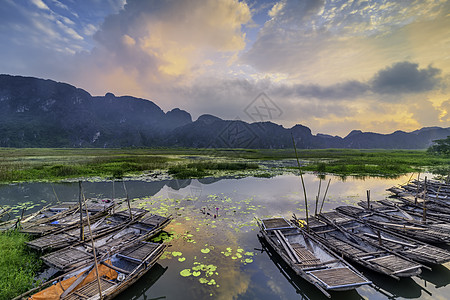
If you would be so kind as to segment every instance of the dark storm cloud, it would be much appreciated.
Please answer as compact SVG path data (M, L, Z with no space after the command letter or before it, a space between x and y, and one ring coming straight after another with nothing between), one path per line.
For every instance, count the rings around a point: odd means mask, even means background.
M299 84L290 86L286 85L279 86L276 90L280 95L288 96L309 97L320 99L353 99L362 96L370 91L375 94L392 94L390 95L420 93L439 88L441 81L440 75L442 70L430 66L420 70L418 64L405 61L406 62L399 62L379 71L367 82L352 80L328 86Z
M440 78L441 70L430 66L424 69L419 69L418 64L404 61L397 63L378 72L373 78L371 83L373 92L383 94L415 93L418 93L433 90L440 82Z
M312 85L306 85L298 84L290 87L288 86L280 86L279 89L280 94L284 94L297 96L302 97L309 97L321 99L352 99L356 97L360 96L365 93L370 89L370 86L364 83L357 81L352 80L345 82L336 84L328 86Z

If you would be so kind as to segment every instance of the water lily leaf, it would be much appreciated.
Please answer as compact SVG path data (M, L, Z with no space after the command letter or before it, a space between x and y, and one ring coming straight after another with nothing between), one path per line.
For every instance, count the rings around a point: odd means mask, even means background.
M191 276L192 274L190 269L185 269L181 271L180 274L181 276L186 277Z

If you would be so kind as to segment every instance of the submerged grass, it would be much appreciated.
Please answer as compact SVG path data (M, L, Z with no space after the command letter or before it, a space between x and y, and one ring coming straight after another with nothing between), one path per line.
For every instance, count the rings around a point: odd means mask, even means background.
M32 288L35 283L34 278L36 273L41 266L41 262L36 254L31 252L26 246L25 244L30 238L26 235L13 230L5 233L0 234L0 299L11 299Z
M248 170L257 170L260 161L267 161L289 159L295 159L294 149L195 149L173 148L131 149L45 149L41 148L23 149L0 148L0 182L31 181L45 180L50 181L72 178L100 176L101 177L120 177L131 174L139 174L146 171L161 170L166 170L176 178L196 178L214 175L217 171L236 172ZM444 174L448 174L450 167L450 157L438 156L431 155L424 150L365 150L343 149L304 149L298 151L300 160L307 163L302 169L322 173L332 173L337 175L378 176L393 176L425 169L431 171L436 170Z
M186 164L179 165L169 168L168 172L176 178L179 179L197 178L204 177L212 175L212 173L205 170L214 171L219 171L223 170L228 171L236 171L252 169L258 169L259 165L255 163L237 162L212 162L208 161L206 162L197 162Z

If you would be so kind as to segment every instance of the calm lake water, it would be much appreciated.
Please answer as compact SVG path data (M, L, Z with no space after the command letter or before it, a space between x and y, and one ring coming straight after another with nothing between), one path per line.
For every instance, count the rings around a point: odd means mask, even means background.
M263 251L263 246L257 237L258 230L254 217L284 216L289 219L293 213L300 217L305 215L305 208L301 186L300 177L293 175L283 175L272 178L214 179L190 180L170 180L155 182L127 181L126 187L133 206L146 208L155 213L165 215L171 214L175 217L165 230L171 234L171 245L155 267L128 290L120 295L117 299L326 299L319 291L294 275L271 253ZM376 284L376 288L368 286L362 287L353 292L342 292L333 294L333 299L449 299L450 264L446 264L429 271L424 270L421 276L398 281L361 269L364 274ZM56 195L60 201L78 201L78 183L57 184L37 183L0 186L0 205L16 206L15 214L20 214L22 207L36 204L29 212L56 200ZM320 201L329 178L332 182L322 211L328 211L340 205L352 205L366 198L366 190L371 190L371 199L375 200L387 197L386 188L407 182L411 175L407 175L394 179L347 179L343 181L336 177L328 176L322 181ZM113 194L113 184L109 182L84 182L83 187L87 197L111 198ZM318 191L319 179L310 173L304 176L308 196L310 212L314 212L316 195ZM123 185L116 182L114 186L115 199L125 198Z

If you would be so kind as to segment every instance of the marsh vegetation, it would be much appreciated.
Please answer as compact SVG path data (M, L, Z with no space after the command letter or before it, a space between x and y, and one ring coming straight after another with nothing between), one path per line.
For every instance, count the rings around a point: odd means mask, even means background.
M239 174L252 176L269 177L273 170L290 172L296 169L295 164L278 166L271 166L270 161L278 162L296 158L293 149L186 149L179 148L129 149L45 149L41 148L25 149L2 148L0 152L0 183L27 181L57 181L66 179L83 177L120 178L124 176L132 176L150 172L165 172L178 179L193 178ZM450 157L441 155L432 155L424 150L364 150L342 149L327 149L323 150L300 150L299 155L305 171L312 171L322 174L326 173L344 176L397 176L401 174L423 170L439 173L447 174L450 168Z
M13 230L5 233L0 233L0 299L10 299L32 288L35 283L35 273L40 269L41 265L38 255L27 248L25 244L30 238L26 235Z

